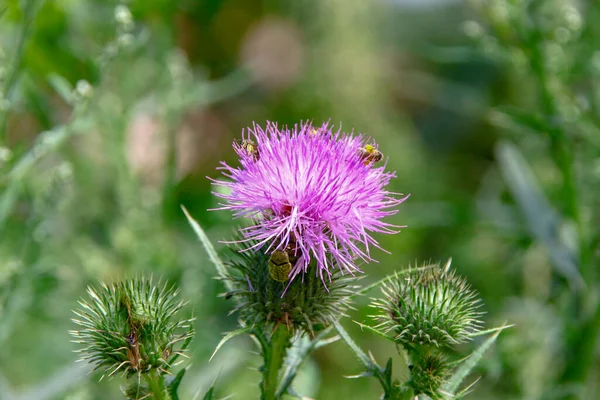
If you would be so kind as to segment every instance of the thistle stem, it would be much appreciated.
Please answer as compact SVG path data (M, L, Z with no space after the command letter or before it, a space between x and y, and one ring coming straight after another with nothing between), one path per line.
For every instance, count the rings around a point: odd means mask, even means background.
M284 362L287 348L290 346L292 334L285 325L281 324L275 329L272 335L270 344L270 348L264 349L263 379L261 383L262 400L277 400L277 391L279 383L279 372Z
M149 389L152 394L152 400L171 400L171 399L167 392L164 377L165 376L156 370L153 370L144 375L144 376Z

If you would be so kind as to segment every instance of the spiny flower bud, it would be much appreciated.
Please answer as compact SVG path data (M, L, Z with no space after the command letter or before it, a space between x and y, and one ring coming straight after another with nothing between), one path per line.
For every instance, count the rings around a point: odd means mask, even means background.
M432 353L424 354L418 357L413 357L413 364L409 366L411 378L408 384L413 390L416 395L424 394L435 400L445 398L438 393L451 372L448 362L441 353Z
M373 317L378 321L377 329L393 336L394 341L409 347L414 344L425 345L431 344L440 347L449 347L469 340L473 334L480 330L481 322L478 318L483 314L477 310L481 304L476 294L464 280L449 269L450 259L444 267L433 265L411 271L406 275L393 277L381 286L385 298L376 300L371 305L380 312Z
M224 295L226 299L232 298L238 303L232 312L238 312L245 325L267 325L275 327L282 324L294 332L300 331L311 334L341 317L349 306L351 296L357 288L351 284L358 278L342 276L340 272L334 273L327 287L323 285L315 264L310 266L309 272L300 279L291 280L287 278L290 268L284 266L295 260L275 249L272 254L267 254L263 250L253 251L254 242L242 241L240 249L233 249L229 265L229 275L221 278L227 281L231 290Z
M192 323L193 319L172 319L183 308L184 303L177 299L178 291L171 287L155 285L148 279L134 279L110 285L102 284L99 290L88 287L89 300L83 300L79 302L81 309L73 312L79 317L72 320L82 328L70 332L75 338L74 342L85 346L77 352L82 354L81 360L86 360L95 365L95 369L104 368L109 377L120 370L128 377L136 373L144 373L155 370L160 373L168 371L178 357L186 349L194 334Z

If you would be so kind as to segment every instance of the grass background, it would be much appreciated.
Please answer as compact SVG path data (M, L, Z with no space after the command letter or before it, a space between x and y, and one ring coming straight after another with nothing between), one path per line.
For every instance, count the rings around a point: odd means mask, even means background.
M474 9L460 1L244 0L134 0L126 2L133 15L134 27L114 19L115 0L3 0L0 4L0 89L0 145L8 149L0 163L0 399L118 399L120 378L101 383L76 360L67 330L75 328L70 318L87 285L148 273L179 285L197 319L190 370L184 381L184 399L200 395L216 380L218 394L245 400L258 394L258 358L251 353L253 343L240 337L230 342L209 365L208 359L223 333L237 326L227 301L216 296L224 290L178 206L183 203L215 242L229 238L236 225L227 212L207 212L217 204L207 177L216 177L219 160L236 163L231 144L247 126L269 120L291 125L301 120L324 121L374 137L396 174L390 190L412 195L389 222L409 226L397 235L376 237L391 254L377 252L379 263L365 266L366 284L411 264L453 258L453 265L483 297L488 328L506 321L518 325L502 336L472 377L483 376L470 399L532 399L563 398L555 388L568 361L566 307L573 295L554 271L548 244L534 235L505 182L506 174L497 161L497 144L502 137L517 143L549 200L561 214L569 210L561 188L561 170L553 163L546 137L531 133L533 122L515 124L497 111L499 106L536 109L539 80L528 64L529 52L516 50L502 30L503 6L521 2L492 1ZM360 371L359 364L341 342L317 351L294 387L316 399L375 399L380 392L374 380L344 378ZM368 298L362 298L344 323L364 349L370 349L379 361L396 352L395 348L362 331L350 320L369 321ZM591 27L575 44L564 45L556 62L589 62L598 37ZM580 398L596 398L598 375L595 357ZM564 16L562 5L578 2L550 1L557 9L532 10L533 15ZM593 183L598 181L597 152L589 150L586 163ZM491 25L500 39L485 34L472 18ZM584 67L578 74L569 69L569 76L596 76ZM569 86L586 85L590 80L569 78ZM581 194L592 210L597 204L592 195ZM593 230L593 212L581 223ZM596 355L594 334L587 339ZM398 357L397 376L405 374ZM457 349L466 354L472 346Z

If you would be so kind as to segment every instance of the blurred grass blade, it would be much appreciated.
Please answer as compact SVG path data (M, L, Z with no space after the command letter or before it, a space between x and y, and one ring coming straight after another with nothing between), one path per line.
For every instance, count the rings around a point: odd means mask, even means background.
M74 90L72 86L68 80L61 76L56 74L51 74L48 78L49 83L60 97L68 104L72 104L74 100Z
M541 117L513 106L500 106L492 111L489 120L494 124L506 129L506 124L510 128L517 127L529 131L537 133L544 133L548 131L549 127L548 123Z
M485 353L494 343L501 332L503 330L510 326L503 326L496 329L496 332L485 341L472 353L464 360L448 381L444 387L444 390L453 395L458 389L464 380L483 357Z
M227 275L226 269L217 252L205 232L197 221L193 219L185 207L182 204L181 207L188 221L191 226L207 252L211 261L217 269L218 274L222 277L226 277ZM231 283L227 279L223 279L228 290L233 290Z
M229 333L221 339L210 358L209 361L211 361L218 351L226 342L235 337L242 334L249 333L251 332L252 328L249 326L241 328L240 328L236 330Z
M559 231L561 219L544 195L525 159L515 145L502 140L496 147L496 154L505 182L520 208L524 216L531 234L545 246L557 272L565 277L574 289L580 290L586 286L577 267L577 256L567 243L561 238Z

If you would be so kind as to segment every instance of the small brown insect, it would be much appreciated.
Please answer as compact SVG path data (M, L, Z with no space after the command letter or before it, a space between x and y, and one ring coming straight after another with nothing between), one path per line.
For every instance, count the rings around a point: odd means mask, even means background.
M363 148L359 148L358 151L359 155L364 162L365 165L368 165L372 163L377 163L383 159L383 154L377 149L373 146L368 144Z

